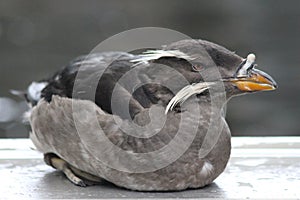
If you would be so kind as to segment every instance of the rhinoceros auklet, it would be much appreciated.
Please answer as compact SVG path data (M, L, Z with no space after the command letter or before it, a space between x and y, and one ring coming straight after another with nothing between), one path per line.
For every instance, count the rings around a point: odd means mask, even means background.
M105 180L124 188L143 191L157 191L180 190L188 188L198 188L209 184L223 172L230 156L231 146L231 133L224 118L223 109L225 104L231 97L247 93L270 90L274 90L277 86L274 80L267 74L257 69L254 54L249 54L245 59L219 45L203 40L183 40L164 46L160 49L149 49L139 54L120 52L109 52L95 53L77 58L50 78L35 82L28 87L26 97L31 105L31 109L28 116L32 129L30 136L37 149L43 153L46 163L63 172L71 182L77 185L84 186Z

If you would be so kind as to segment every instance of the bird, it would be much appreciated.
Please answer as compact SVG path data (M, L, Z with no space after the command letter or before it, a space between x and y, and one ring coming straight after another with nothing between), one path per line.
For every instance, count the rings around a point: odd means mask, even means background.
M224 110L226 104L232 97L262 91L269 91L277 89L277 84L270 75L258 69L253 52L244 58L220 45L202 39L186 39L167 44L157 48L144 49L140 52L98 52L76 58L49 78L31 82L24 95L31 108L25 115L31 126L30 138L38 150L43 153L45 163L64 173L68 180L79 186L87 186L107 181L119 187L137 191L176 191L191 188L201 188L213 182L224 170L230 157L231 147L231 132L225 119Z

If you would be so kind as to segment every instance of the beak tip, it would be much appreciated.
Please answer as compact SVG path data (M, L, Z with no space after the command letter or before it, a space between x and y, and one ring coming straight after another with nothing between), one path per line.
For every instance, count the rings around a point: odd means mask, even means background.
M277 89L278 87L277 81L276 83L273 78L269 77L269 79L273 88L273 90Z
M274 80L273 87L274 85L274 89L277 89L278 87L278 85Z

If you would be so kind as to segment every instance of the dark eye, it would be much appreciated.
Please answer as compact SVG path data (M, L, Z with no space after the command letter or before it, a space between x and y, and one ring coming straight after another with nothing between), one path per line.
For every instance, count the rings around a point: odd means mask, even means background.
M192 65L193 72L194 71L199 71L203 70L203 66L199 65Z

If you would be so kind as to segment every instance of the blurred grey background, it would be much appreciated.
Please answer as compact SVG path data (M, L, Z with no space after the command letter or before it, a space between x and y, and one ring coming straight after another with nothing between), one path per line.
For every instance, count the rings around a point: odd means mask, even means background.
M231 0L219 1L215 0L199 1L187 0L183 1L175 0L156 1L152 0L140 0L80 1L76 0L48 1L30 0L26 1L18 0L1 0L0 5L0 137L28 137L28 131L20 122L21 113L26 109L25 104L9 93L9 89L25 89L31 81L40 79L51 75L75 57L79 55L88 53L101 41L113 35L131 28L151 26L168 28L173 29L195 38L205 39L221 44L245 57L249 52L256 52L259 68L271 74L280 87L276 91L253 94L232 99L228 105L227 116L233 135L242 136L255 135L259 136L300 135L300 92L300 0L253 0L249 1Z

